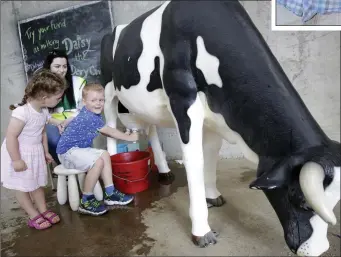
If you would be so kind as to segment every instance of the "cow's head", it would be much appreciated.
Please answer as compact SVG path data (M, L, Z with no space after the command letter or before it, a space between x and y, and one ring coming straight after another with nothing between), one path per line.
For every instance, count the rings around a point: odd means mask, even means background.
M250 184L250 188L263 190L274 209L282 225L286 242L291 251L299 255L312 256L318 256L325 252L329 247L329 243L327 237L328 224L335 225L337 221L333 211L333 209L340 199L340 164L341 160L340 147L340 143L332 142L327 145L310 148L303 152L276 162L265 158L265 164L260 162L260 169L263 164L264 170L259 169L259 173L256 180ZM270 167L269 171L264 167Z

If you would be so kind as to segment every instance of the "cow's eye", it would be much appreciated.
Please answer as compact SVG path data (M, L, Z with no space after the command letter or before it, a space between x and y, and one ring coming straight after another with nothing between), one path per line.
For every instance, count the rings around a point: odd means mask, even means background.
M295 183L295 182L289 186L288 191L288 198L291 204L298 208L304 208L301 206L305 206L305 199L303 194L301 190L300 191L299 183Z
M306 201L307 200L303 199L300 204L300 207L308 211L313 211L313 210L310 206Z

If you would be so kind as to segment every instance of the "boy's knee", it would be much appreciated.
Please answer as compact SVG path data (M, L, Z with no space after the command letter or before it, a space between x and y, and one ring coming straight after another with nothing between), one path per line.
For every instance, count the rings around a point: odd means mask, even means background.
M100 156L104 159L108 159L106 160L110 159L110 155L108 151L103 151L102 155Z
M102 158L98 158L96 162L95 163L96 166L100 168L103 168L104 166L104 160Z

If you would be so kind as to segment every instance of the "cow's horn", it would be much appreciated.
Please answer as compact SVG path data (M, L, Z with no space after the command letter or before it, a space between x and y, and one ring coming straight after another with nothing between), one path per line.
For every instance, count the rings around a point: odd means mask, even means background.
M325 195L323 186L323 182L325 175L323 168L319 164L311 162L307 162L301 169L299 179L301 188L307 202L314 210L325 222L335 225L336 223L336 218L331 208L326 205Z

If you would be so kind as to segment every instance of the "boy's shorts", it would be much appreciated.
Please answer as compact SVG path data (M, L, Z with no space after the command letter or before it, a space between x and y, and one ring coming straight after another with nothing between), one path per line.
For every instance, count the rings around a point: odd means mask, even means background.
M74 169L86 171L90 170L105 151L105 150L93 148L83 148L73 147L63 154L58 154L58 157L61 163L65 168L70 169Z

